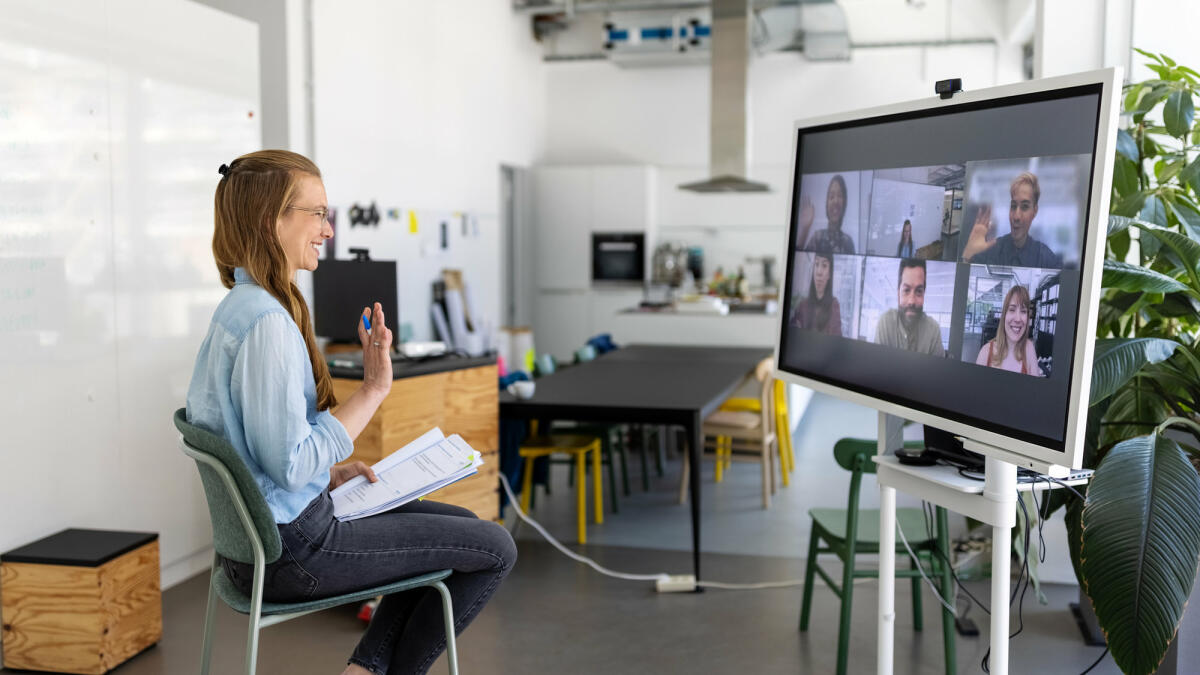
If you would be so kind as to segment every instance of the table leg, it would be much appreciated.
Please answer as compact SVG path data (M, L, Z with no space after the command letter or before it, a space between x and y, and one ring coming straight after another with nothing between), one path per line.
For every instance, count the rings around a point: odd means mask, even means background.
M701 451L703 446L702 427L699 415L695 415L686 427L688 443L688 453L691 469L689 477L689 483L693 553L693 568L697 583L700 579L700 561L701 531L700 516L701 470ZM703 590L697 585L697 591Z

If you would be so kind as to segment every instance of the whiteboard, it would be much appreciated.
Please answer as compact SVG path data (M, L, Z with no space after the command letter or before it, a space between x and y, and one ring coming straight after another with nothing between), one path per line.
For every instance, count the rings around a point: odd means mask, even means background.
M257 25L185 0L0 0L0 287L0 475L5 479L0 494L0 552L71 526L158 532L164 570L212 546L207 511L194 465L179 453L170 414L184 403L195 356L215 306L224 295L211 254L212 203L219 164L260 146Z

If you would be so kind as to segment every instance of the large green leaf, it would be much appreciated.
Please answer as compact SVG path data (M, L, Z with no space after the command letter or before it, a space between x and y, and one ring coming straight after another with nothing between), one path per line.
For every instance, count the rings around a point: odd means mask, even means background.
M1082 542L1080 561L1085 591L1092 601L1115 662L1123 672L1136 675L1152 673L1158 666L1175 634L1194 581L1200 552L1200 478L1175 441L1156 435L1128 439L1114 447L1101 463L1090 485L1082 515Z
M1173 137L1184 138L1190 131L1194 115L1194 106L1190 92L1185 88L1174 91L1168 96L1164 111L1164 120L1168 131Z
M1118 288L1125 291L1138 292L1165 293L1188 290L1188 287L1174 278L1148 268L1114 260L1106 259L1104 263L1103 278L1103 287L1108 288Z
M1139 219L1161 226L1167 226L1167 214L1163 199L1159 194L1152 194L1147 196L1138 215Z
M1094 405L1110 396L1138 373L1145 365L1162 362L1171 356L1181 345L1175 341L1158 338L1135 337L1137 338L1111 338L1095 340L1095 346L1091 382L1090 405Z
M1200 243L1183 234L1167 229L1138 225L1142 232L1143 239L1148 235L1159 241L1163 247L1170 249L1179 264L1188 272L1189 279L1199 292L1200 290Z
M1123 129L1118 130L1116 146L1119 154L1123 155L1135 164L1140 160L1140 155L1136 141L1129 132Z
M1068 550L1075 574L1081 585L1085 583L1080 561L1080 556L1082 545L1082 535L1081 516L1084 502L1076 497L1067 502L1067 507L1064 514L1068 543ZM1065 490L1056 490L1052 492L1065 492Z

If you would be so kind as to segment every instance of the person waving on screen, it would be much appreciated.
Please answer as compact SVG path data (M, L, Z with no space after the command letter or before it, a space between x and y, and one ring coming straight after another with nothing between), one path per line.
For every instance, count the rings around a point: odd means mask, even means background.
M298 270L316 270L322 243L333 236L324 187L318 167L302 155L280 150L264 150L242 156L221 167L215 195L214 255L222 283L230 290L217 308L198 355L187 398L187 421L227 439L244 461L275 518L283 546L282 557L267 566L262 596L269 602L299 602L344 594L448 567L455 572L444 581L452 595L456 631L461 631L477 614L515 563L517 550L503 526L479 519L467 509L428 501L414 501L387 512L345 523L335 520L329 490L358 475L378 480L363 462L335 466L352 455L353 444L389 392L392 384L391 336L380 303L363 310L357 328L363 351L364 384L339 405L335 398L328 368L316 345L307 305L294 280ZM385 596L343 671L348 674L425 673L445 646L440 595L433 589L423 588ZM224 574L244 593L249 594L254 566L222 559Z
M839 174L833 176L827 189L826 205L827 228L812 233L810 238L809 233L815 219L815 209L810 199L806 196L802 197L798 220L798 229L796 241L799 249L834 254L855 254L854 243L850 236L844 232L842 228L848 201L848 191L844 177Z
M1038 212L1038 204L1041 194L1037 176L1029 172L1023 172L1016 177L1010 187L1010 207L1009 211L1010 233L988 241L987 236L992 229L992 211L990 205L981 205L962 255L963 262L1039 268L1062 268L1062 258L1047 246L1030 235L1032 224Z

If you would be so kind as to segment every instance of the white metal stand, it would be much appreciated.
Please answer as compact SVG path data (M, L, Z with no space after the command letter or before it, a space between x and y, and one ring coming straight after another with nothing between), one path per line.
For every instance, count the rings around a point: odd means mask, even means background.
M977 488L921 468L901 466L887 452L902 445L900 430L902 419L879 413L878 479L880 487L880 573L877 674L892 675L894 662L896 489L989 524L993 526L990 635L990 670L997 675L1006 675L1008 670L1009 598L1011 585L1008 572L1011 544L1011 529L1015 524L1017 466L986 455L984 486L981 494Z

